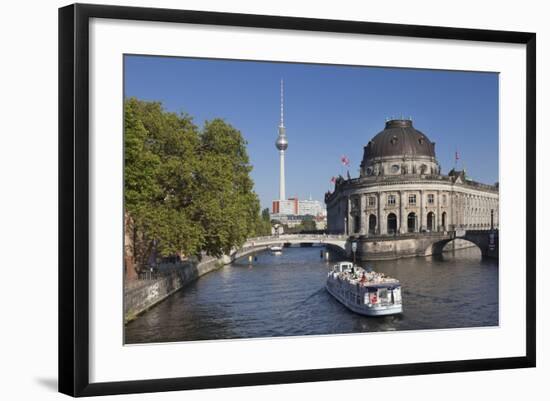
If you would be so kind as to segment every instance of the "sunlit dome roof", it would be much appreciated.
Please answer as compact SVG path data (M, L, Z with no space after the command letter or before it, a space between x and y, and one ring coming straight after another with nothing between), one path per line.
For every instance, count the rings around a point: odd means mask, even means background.
M364 163L376 158L399 157L422 157L435 158L435 143L431 142L427 136L414 128L410 119L394 119L386 122L385 129L373 137L364 148L364 154L363 161Z

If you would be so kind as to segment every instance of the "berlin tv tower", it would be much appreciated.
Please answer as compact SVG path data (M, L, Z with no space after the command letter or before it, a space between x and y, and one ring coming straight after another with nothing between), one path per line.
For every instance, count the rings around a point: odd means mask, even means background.
M281 78L281 82L280 95L281 96L280 103L280 123L278 129L279 134L277 139L275 143L276 147L279 151L280 157L280 171L279 194L279 200L286 200L285 187L285 152L288 147L288 142L286 136L286 130L284 124L284 92L283 81Z

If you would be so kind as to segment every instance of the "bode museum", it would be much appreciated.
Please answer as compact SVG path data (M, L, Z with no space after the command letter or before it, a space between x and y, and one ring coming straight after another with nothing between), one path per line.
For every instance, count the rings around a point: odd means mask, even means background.
M407 256L429 255L433 251L431 245L438 237L448 242L456 232L476 232L497 230L499 223L499 199L498 184L486 185L468 179L464 171L451 170L447 175L441 173L441 168L436 158L435 145L424 133L415 129L411 119L394 119L386 122L385 129L376 135L366 144L358 178L337 178L333 192L329 192L324 196L327 207L327 227L329 234L348 234L357 244L358 257L362 259L391 258Z

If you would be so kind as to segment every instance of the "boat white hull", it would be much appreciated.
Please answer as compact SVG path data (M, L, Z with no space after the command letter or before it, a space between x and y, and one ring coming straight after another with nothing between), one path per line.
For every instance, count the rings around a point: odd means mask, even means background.
M338 294L332 291L328 285L326 285L326 289L332 296L349 309L354 312L366 316L383 316L397 314L402 313L402 304L386 305L373 305L371 306L364 304L359 305L348 301L344 299Z

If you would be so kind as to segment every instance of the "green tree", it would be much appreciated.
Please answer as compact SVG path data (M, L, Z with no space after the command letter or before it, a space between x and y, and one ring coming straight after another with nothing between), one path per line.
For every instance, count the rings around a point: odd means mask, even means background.
M301 224L301 231L309 231L307 232L315 231L316 229L316 224L314 220L312 219L304 219Z
M248 237L262 232L266 229L261 219L259 203L250 174L251 170L245 141L240 132L219 118L206 123L201 131L189 115L166 112L159 102L145 102L132 98L125 101L125 189L125 211L130 217L131 224L126 227L132 243L132 251L138 270L145 266L154 249L166 256L180 252L188 255L205 253L216 256L229 253L232 248L240 246Z
M192 195L195 183L194 172L198 167L196 153L199 142L198 130L189 116L165 112L159 102L143 102L136 99L130 99L125 102L125 208L132 218L133 223L134 254L138 270L145 266L155 247L163 256L179 252L190 254L199 252L203 234L200 226L192 223L195 206Z
M222 120L216 119L206 123L200 137L200 148L199 152L200 164L197 180L200 189L197 193L200 205L199 222L206 232L205 236L204 249L210 255L219 256L224 253L228 254L233 247L241 245L248 236L255 234L259 217L259 200L253 189L254 185L250 175L252 169L246 149L246 142L240 132Z

